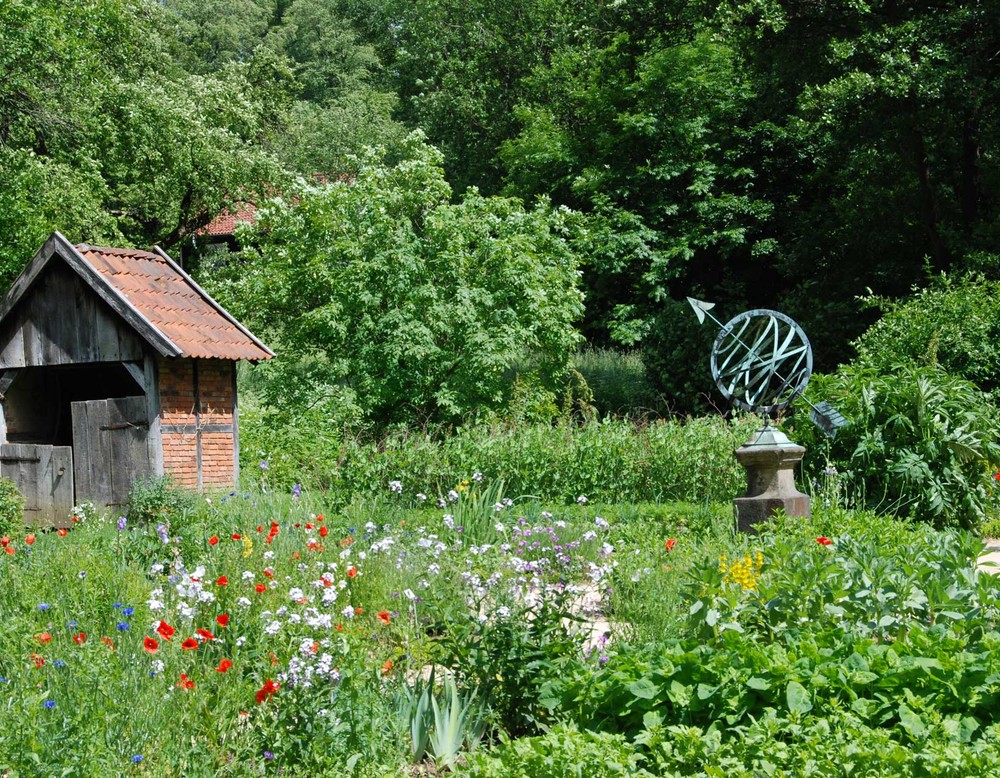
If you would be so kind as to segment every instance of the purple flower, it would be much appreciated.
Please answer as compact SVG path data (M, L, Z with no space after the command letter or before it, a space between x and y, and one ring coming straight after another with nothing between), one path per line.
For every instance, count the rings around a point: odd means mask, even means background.
M271 760L275 759L275 755L272 752L265 750L263 755L266 760Z
M116 525L118 531L124 531L127 526L127 519L124 515L118 518Z
M298 499L300 498L302 489L301 484L295 483L292 488L292 494L293 498Z

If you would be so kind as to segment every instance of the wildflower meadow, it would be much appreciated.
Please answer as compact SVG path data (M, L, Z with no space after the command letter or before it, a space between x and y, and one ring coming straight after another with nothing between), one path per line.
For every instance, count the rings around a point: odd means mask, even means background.
M10 532L2 538L0 665L5 725L0 730L0 768L4 775L369 776L458 774L479 776L648 775L969 775L1000 757L996 700L1000 692L1000 585L974 564L982 542L962 530L945 531L820 504L812 522L776 521L754 537L736 535L726 505L618 506L579 497L565 506L505 496L503 481L472 473L438 496L395 478L379 494L330 511L310 491L185 496L163 487L159 502L138 498L125 516L99 515L89 506L77 507L68 532Z

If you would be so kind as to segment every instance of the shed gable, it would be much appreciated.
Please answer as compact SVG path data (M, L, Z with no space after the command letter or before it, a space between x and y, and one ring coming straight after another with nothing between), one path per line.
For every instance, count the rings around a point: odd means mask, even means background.
M91 290L75 272L63 263L52 263L45 273L39 276L0 324L0 364L5 368L46 366L108 362L142 361L144 354L144 341L125 320Z

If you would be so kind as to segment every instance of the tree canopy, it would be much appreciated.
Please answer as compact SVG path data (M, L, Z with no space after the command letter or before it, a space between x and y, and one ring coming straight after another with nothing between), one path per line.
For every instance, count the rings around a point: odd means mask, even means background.
M695 410L711 386L704 368L705 338L682 306L687 294L710 300L732 315L747 306L780 308L800 321L814 343L817 367L827 370L854 355L852 344L877 317L862 296L904 297L938 273L1000 275L998 141L1000 5L967 0L944 3L848 0L804 4L793 0L531 0L508 4L451 0L9 0L0 7L0 275L9 281L53 228L74 240L172 246L188 239L228 202L290 193L296 176L355 181L367 146L384 147L387 169L413 153L408 133L419 129L440 153L448 204L468 222L523 204L524 213L575 211L572 250L581 262L585 312L574 322L589 344L642 348L653 379L678 410Z

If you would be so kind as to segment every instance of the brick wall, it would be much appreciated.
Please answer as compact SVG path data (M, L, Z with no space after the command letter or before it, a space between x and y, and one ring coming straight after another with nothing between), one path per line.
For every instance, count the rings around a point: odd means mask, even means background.
M159 365L160 411L164 472L172 475L176 484L190 487L226 486L234 484L233 386L231 362L219 360L161 359ZM229 431L219 431L218 426L205 429L207 425L225 425ZM202 428L200 439L196 431L197 422ZM201 477L199 482L199 448L200 452Z

